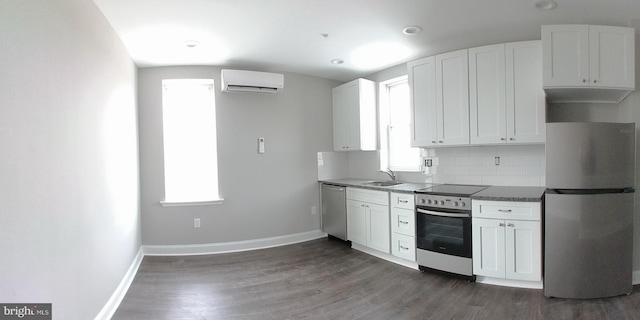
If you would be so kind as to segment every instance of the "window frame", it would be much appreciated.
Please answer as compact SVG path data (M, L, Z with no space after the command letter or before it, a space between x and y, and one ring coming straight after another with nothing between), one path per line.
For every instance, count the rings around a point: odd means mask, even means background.
M162 89L161 104L163 119L162 118L163 152L163 183L164 199L159 202L164 207L187 206L197 206L218 204L225 200L220 196L219 187L218 153L217 134L216 103L215 79L162 79ZM212 110L208 110L213 116L212 122L214 127L210 137L214 140L209 142L209 147L213 148L214 166L209 168L210 172L210 177L215 180L207 186L213 192L199 199L192 199L176 197L177 198L167 199L167 155L166 128L167 124L165 120L168 108L165 104L165 92L168 86L177 86L186 84L197 85L204 85L209 86L212 93Z
M380 170L387 170L389 169L396 172L421 172L422 169L420 163L421 152L419 148L413 148L418 150L414 166L392 166L390 163L390 141L390 131L392 126L391 121L390 93L389 92L391 88L397 85L405 83L408 85L408 75L404 75L379 82L379 115L380 157ZM406 107L410 109L410 105ZM408 123L410 129L410 123Z

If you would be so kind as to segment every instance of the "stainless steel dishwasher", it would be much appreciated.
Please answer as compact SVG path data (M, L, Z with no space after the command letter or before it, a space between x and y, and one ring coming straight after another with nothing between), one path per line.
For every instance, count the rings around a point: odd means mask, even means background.
M346 187L327 184L323 183L321 188L322 204L322 230L329 235L345 241L347 240L347 226L346 203Z

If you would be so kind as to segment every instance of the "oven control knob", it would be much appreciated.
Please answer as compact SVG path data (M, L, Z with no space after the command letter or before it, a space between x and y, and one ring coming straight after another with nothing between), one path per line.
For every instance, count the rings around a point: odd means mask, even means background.
M456 202L454 202L454 206L457 206L455 207L459 206L459 204L456 200Z
M464 207L465 207L465 203L463 202L461 202L461 206Z
M444 205L445 203L442 199L440 202L440 205Z

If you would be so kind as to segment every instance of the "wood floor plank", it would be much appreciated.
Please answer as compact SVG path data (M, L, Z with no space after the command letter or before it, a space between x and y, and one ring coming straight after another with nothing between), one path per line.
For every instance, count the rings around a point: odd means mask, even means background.
M176 257L145 257L129 290L112 319L117 320L172 319L227 319L232 320L311 319L315 320L350 319L545 319L640 319L640 286L635 286L632 295L603 299L580 300L544 298L542 290L501 287L468 282L433 273L424 273L391 263L351 249L341 242L325 239L275 248L226 254Z

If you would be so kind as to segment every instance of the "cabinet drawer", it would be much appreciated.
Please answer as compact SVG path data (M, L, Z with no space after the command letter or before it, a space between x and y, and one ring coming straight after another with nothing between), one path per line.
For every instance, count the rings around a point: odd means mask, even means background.
M389 197L388 192L357 188L352 188L348 187L346 194L347 199L348 199L387 206L389 205Z
M411 261L416 261L416 246L415 239L416 238L396 233L392 233L392 253L394 256L402 258Z
M396 208L409 209L414 210L414 195L412 194L396 193L391 193L391 206L395 207Z
M393 207L391 210L391 220L392 232L394 232L414 237L415 235L415 214L414 210L401 209Z
M518 202L496 201L472 200L472 216L476 218L506 219L515 220L526 220L539 221L541 218L541 202Z

